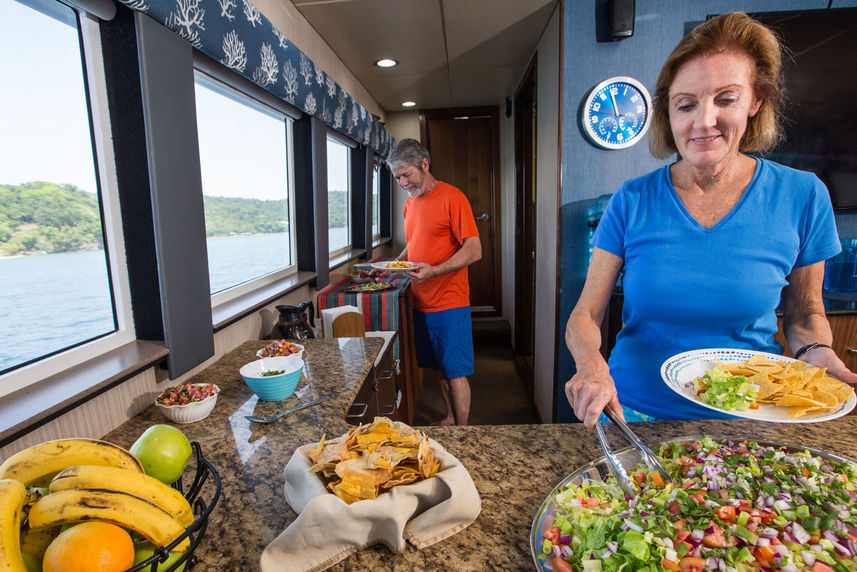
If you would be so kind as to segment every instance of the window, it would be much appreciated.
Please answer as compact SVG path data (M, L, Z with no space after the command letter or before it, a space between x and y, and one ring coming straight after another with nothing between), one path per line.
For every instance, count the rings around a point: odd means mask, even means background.
M98 355L134 339L112 150L97 20L58 3L40 2L38 9L12 0L0 0L0 50L8 56L0 59L0 77L4 78L0 101L0 235L0 395L4 395Z
M293 214L294 208L291 160L292 120L281 113L199 72L195 73L195 86L202 183L205 213L209 272L213 306L296 272Z
M372 238L380 236L380 187L381 167L379 163L376 163L374 167L372 181L372 216L371 220L372 228Z
M344 144L328 136L327 143L328 213L329 249L331 255L339 254L349 249L351 244L350 203L350 148Z

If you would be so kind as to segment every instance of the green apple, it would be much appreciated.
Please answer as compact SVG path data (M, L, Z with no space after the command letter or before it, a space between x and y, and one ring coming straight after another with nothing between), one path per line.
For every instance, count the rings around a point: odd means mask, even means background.
M181 430L167 424L156 424L147 429L130 448L130 452L141 462L146 474L156 478L167 484L175 482L181 475L192 453L192 448L190 442Z
M143 542L135 544L135 553L134 564L135 566L151 558L155 553L155 546L149 542ZM170 552L168 557L165 561L158 564L158 570L167 570L181 558L185 554L182 552ZM182 565L177 568L175 572L181 572L186 568L187 560ZM146 570L150 569L147 566Z
M22 558L27 572L42 572L42 565L40 560L36 557L30 554L26 553L22 553Z

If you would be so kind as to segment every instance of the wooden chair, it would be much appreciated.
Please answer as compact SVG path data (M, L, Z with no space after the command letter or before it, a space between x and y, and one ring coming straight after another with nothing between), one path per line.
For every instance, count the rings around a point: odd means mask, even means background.
M363 315L357 312L347 312L336 317L332 323L332 335L334 338L347 337L365 337L365 328Z

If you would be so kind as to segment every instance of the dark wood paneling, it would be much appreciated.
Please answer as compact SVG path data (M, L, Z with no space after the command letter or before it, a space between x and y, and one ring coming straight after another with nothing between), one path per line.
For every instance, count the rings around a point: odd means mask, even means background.
M421 111L421 136L431 155L431 171L436 178L459 188L467 196L476 219L482 245L482 259L468 268L471 293L471 305L474 310L474 316L495 316L501 314L500 243L499 141L499 114L497 106L440 110ZM486 214L489 220L478 220Z

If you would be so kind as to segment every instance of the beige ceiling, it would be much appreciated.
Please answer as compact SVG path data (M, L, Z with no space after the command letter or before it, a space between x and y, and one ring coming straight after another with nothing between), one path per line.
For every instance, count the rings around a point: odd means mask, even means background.
M419 109L492 105L503 102L514 91L559 0L291 0L295 6L385 111L402 111L402 101L415 100ZM400 62L395 68L380 69L373 62L383 58L391 58Z

